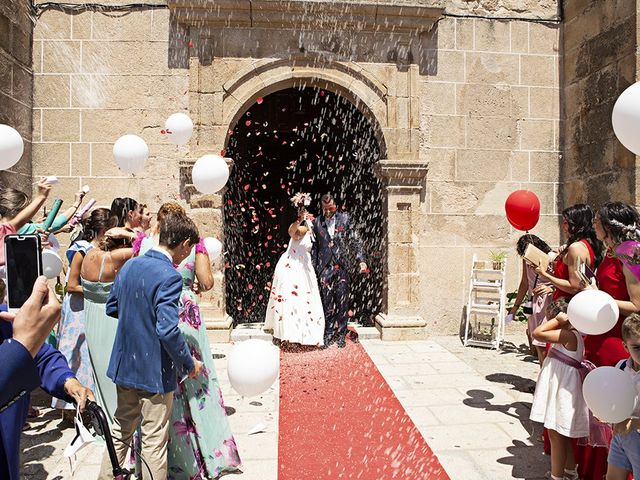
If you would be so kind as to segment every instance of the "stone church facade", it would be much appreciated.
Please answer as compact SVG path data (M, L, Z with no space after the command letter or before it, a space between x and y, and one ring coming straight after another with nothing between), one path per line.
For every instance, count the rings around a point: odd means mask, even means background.
M609 119L615 97L637 79L636 1L428 0L377 1L173 0L135 9L47 8L38 11L35 25L29 23L29 12L16 0L0 13L0 71L0 122L16 125L28 141L25 157L11 174L3 174L2 182L26 187L33 176L57 175L62 183L56 189L67 199L82 185L90 184L99 204L107 204L114 196L130 196L155 208L169 198L181 198L206 235L222 235L221 196L198 196L190 186L189 167L203 154L224 151L230 130L257 98L294 86L314 86L339 94L353 103L374 126L382 157L374 167L384 186L386 234L384 309L378 321L398 337L458 331L474 252L483 257L491 250L509 251L507 277L510 290L517 288L519 264L514 251L519 232L510 227L504 216L504 201L511 191L522 188L534 190L542 201L541 219L534 232L552 244L560 243L558 215L562 208L580 200L595 204L612 198L637 203L635 157L615 141ZM129 132L145 138L152 153L144 173L134 177L119 172L111 156L113 141ZM225 305L221 270L216 287L204 302L208 325L223 340L232 324ZM171 146L160 133L166 118L179 110L189 114L196 125L192 141L184 147Z

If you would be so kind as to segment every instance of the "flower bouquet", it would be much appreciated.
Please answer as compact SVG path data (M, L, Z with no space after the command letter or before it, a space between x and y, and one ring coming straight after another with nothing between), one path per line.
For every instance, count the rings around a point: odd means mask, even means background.
M311 202L311 198L309 193L298 192L290 199L294 207L298 208L299 211L304 210L309 206Z
M293 205L298 210L299 218L302 218L301 223L304 223L311 232L313 228L312 222L314 218L312 215L307 212L306 208L310 205L311 201L311 197L309 193L298 192L290 199Z

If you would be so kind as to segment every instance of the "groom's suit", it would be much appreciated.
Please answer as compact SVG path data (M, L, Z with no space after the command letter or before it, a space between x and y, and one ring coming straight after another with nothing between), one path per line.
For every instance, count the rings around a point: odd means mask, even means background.
M322 215L314 220L313 227L315 238L312 249L312 260L318 277L321 297L325 316L325 326L324 339L326 345L333 334L334 324L338 321L338 329L337 334L339 339L344 339L347 328L347 317L349 294L349 272L354 265L355 260L361 263L365 261L363 249L358 235L351 222L348 213L334 213L335 221L335 228L331 236L329 225L331 221Z

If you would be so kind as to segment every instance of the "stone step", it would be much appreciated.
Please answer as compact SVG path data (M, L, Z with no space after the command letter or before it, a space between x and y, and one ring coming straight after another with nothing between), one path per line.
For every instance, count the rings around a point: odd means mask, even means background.
M231 335L231 342L239 342L250 339L256 339L265 340L270 342L272 339L272 335L263 331L263 323L251 323L247 324L240 324L233 328Z
M253 323L249 324L240 324L233 329L231 333L231 342L238 342L254 338L264 340L271 341L272 335L263 331L263 323ZM355 327L360 339L380 339L380 333L376 327L363 327L355 323L350 323L348 326Z
M354 325L359 336L359 339L380 339L380 331L374 326L369 327L365 327Z

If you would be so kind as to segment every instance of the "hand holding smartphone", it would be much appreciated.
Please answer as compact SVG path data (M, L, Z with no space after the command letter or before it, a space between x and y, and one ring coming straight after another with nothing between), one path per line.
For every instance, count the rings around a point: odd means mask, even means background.
M37 279L42 273L41 246L39 235L8 235L4 237L5 247L5 257L6 279L8 306L10 311L16 311L23 306L32 293L34 285Z
M23 306L15 313L0 313L0 320L13 321L13 339L24 346L34 358L37 354L54 326L60 319L61 307L54 293L48 285L45 277L41 276L36 279L32 291Z

